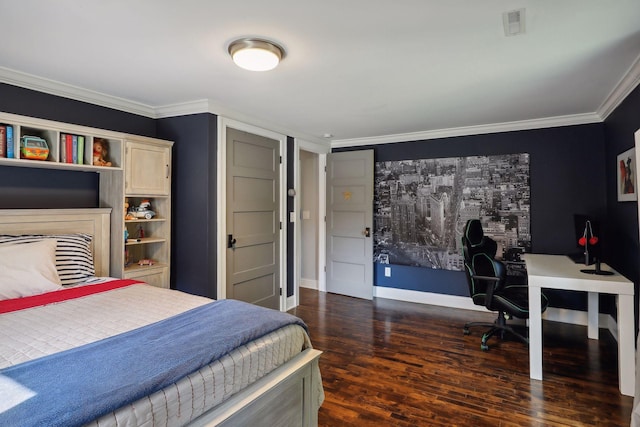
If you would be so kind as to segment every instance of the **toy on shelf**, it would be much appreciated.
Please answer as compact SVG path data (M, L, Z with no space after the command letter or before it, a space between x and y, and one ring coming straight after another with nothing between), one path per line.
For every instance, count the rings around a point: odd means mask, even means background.
M108 149L108 144L106 140L99 138L95 138L93 144L93 165L98 166L112 166L112 163L109 161L107 161Z
M138 239L142 239L145 237L145 233L143 228L142 225L138 225L137 230L137 237Z
M124 219L126 220L130 220L135 219L135 216L130 212L130 205L128 199L125 199L124 206Z
M138 207L133 206L129 208L129 214L131 214L133 218L140 218L149 219L153 218L156 214L151 208L150 200L144 199ZM128 217L124 219L129 219Z
M141 266L150 266L154 265L154 261L150 259L142 259L138 261L138 265Z
M20 148L21 158L33 160L47 160L49 153L49 149L47 143L43 138L32 136L23 136L21 139L21 143Z

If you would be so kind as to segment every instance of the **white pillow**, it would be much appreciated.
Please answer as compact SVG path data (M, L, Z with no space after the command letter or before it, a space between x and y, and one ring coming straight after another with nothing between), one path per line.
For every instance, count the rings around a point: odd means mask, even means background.
M56 255L56 266L60 280L61 285L72 285L84 282L88 278L95 276L95 271L91 246L92 240L92 236L88 234L80 233L74 234L59 234L47 235L37 234L15 235L0 235L0 244L29 243L40 241L44 239L54 239L57 241Z
M46 239L38 242L30 243L0 245L0 300L29 296L62 289L55 262L56 240L52 239Z

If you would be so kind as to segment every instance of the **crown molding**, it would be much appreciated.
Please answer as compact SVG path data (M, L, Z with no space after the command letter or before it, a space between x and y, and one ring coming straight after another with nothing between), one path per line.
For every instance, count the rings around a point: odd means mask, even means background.
M155 107L75 86L63 83L0 66L0 82L53 95L114 109L155 119L203 113L210 113L257 125L264 128L290 136L305 139L328 146L328 141L313 135L308 135L283 127L279 127L247 115L214 104L206 99Z
M428 140L444 138L485 134L526 130L555 127L595 123L602 122L602 118L596 113L580 114L510 122L443 129L427 131L380 136L348 139L334 140L330 143L332 148L371 145L413 141Z
M623 77L601 105L597 111L603 121L619 106L622 102L640 83L640 55L638 57Z
M214 103L206 99L155 107L45 78L17 71L0 66L0 82L113 109L155 119L202 113L210 113L253 124L294 137L305 139L324 146L330 144L331 148L357 146L442 138L524 130L603 122L640 83L640 55L634 62L629 70L601 105L596 112L521 121L443 129L399 134L328 141L313 135L308 135L284 127L280 127Z
M165 118L204 113L210 113L210 102L206 99L199 100L186 102L158 107L154 109L155 114L154 115L155 118Z
M155 118L155 112L153 107L121 98L75 86L33 75L17 71L4 67L0 67L0 82L70 99L89 103L151 118Z
M196 101L170 105L156 108L156 118L164 118L195 114L206 113L214 114L218 116L255 126L291 137L304 139L329 148L329 141L319 137L302 133L298 131L277 125L217 104L209 100L205 99Z

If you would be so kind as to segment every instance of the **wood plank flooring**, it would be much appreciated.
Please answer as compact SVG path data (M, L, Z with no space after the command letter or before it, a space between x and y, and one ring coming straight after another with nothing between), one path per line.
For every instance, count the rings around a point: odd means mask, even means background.
M290 312L302 318L308 325L314 347L323 351L320 362L326 399L319 412L319 425L327 427L358 426L599 426L629 426L633 398L619 394L617 374L617 345L610 332L600 329L600 340L588 340L586 327L549 322L544 322L543 382L529 379L528 347L519 341L493 338L489 341L490 351L480 351L480 337L485 328L476 328L466 337L461 331L466 321L493 321L493 314L382 299L364 300L300 288L300 305Z

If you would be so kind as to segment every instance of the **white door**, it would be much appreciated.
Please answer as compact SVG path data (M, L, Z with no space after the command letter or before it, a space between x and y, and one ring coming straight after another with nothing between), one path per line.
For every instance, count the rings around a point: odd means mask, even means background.
M279 203L279 185L280 164L279 141L230 128L227 128L226 167L226 231L227 239L226 262L226 297L240 300L275 309L280 309L279 246L280 222Z
M372 235L373 225L373 150L356 151L330 154L327 157L327 283L327 291L355 297L369 299L373 299L373 239Z

